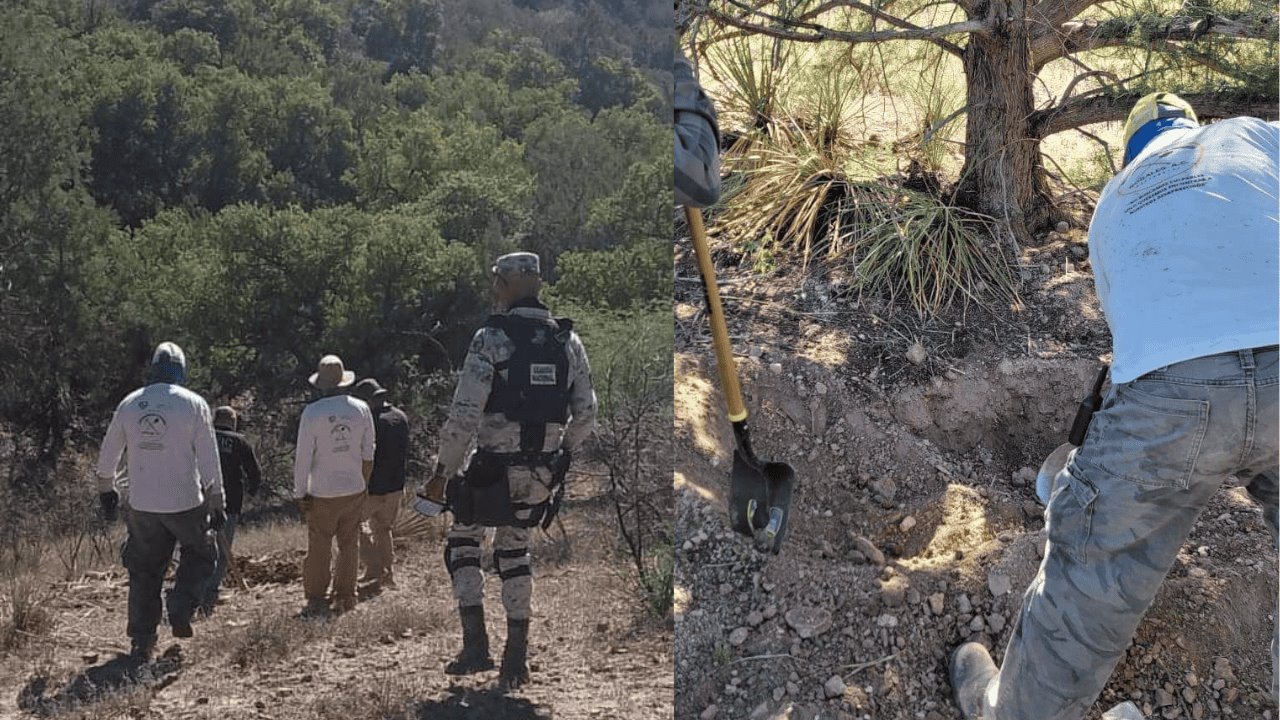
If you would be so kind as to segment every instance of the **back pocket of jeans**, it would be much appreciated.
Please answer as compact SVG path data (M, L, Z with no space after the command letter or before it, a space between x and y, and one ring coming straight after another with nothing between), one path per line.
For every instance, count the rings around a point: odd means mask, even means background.
M1209 404L1206 400L1191 398L1174 398L1155 395L1126 384L1116 387L1115 403L1094 417L1097 429L1081 452L1086 464L1093 464L1111 475L1145 487L1187 489L1208 428Z

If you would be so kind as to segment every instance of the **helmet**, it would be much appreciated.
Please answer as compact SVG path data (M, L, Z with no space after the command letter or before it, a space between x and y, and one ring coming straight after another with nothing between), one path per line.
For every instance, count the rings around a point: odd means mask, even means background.
M1124 125L1124 165L1129 164L1160 132L1175 127L1193 127L1199 122L1192 106L1174 93L1156 92L1145 96L1138 101L1131 111Z

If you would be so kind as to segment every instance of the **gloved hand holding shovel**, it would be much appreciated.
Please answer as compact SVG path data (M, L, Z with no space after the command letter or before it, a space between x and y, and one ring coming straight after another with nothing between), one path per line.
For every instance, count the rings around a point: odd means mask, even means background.
M429 481L422 486L416 494L412 502L413 509L420 514L429 517L439 516L446 508L445 494L447 485L447 478L438 470Z
M706 299L719 375L736 443L730 484L729 505L731 524L736 531L754 537L758 544L775 554L779 552L788 528L789 511L795 478L794 470L788 464L780 462L760 462L751 448L747 423L748 414L741 394L724 316L700 210L686 205L685 210L690 228Z

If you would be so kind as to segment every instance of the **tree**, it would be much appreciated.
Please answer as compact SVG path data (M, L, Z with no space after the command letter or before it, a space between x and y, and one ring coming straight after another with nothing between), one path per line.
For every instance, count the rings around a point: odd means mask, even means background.
M367 56L388 62L388 75L413 71L430 73L434 64L443 23L442 7L438 0L367 0L353 9L353 30L365 40L365 48Z
M959 178L959 196L976 209L1006 221L1017 237L1024 238L1057 217L1041 152L1041 141L1053 134L1099 122L1122 120L1139 97L1153 89L1175 90L1195 106L1202 119L1247 114L1274 118L1277 104L1276 43L1276 5L1255 0L1202 0L1181 7L1136 0L958 0L953 3L873 3L860 0L796 0L792 2L712 0L699 9L715 24L707 42L741 33L760 34L788 42L861 44L911 40L928 42L962 61L967 104L929 130L966 115L965 162ZM1045 108L1035 106L1037 75L1054 60L1071 61L1080 71L1061 97ZM1080 54L1105 47L1129 54L1145 70L1124 79L1089 65Z

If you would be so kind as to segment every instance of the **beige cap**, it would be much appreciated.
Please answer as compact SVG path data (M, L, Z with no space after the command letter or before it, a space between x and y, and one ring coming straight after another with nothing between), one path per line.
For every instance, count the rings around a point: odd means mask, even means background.
M355 380L355 373L344 368L341 358L336 355L326 355L320 360L317 372L310 376L309 382L316 387L322 389L330 389L350 386Z

